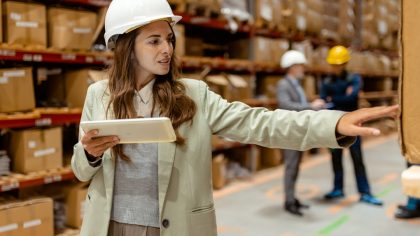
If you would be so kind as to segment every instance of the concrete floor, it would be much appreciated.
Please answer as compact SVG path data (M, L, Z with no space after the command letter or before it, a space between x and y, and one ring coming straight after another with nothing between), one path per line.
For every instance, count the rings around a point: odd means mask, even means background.
M396 135L385 137L377 138L364 142L364 158L373 193L386 203L381 207L373 206L358 202L359 198L355 184L351 159L346 157L344 163L346 174L345 188L346 198L335 202L326 202L322 200L323 194L332 188L332 174L330 160L328 153L321 154L310 158L301 165L301 173L299 177L297 196L306 203L310 204L311 208L305 211L304 217L297 217L286 213L283 209L283 167L278 167L260 172L251 180L235 182L221 190L215 192L215 202L219 236L261 236L334 235L341 236L408 235L420 235L420 219L404 221L394 219L393 214L397 204L405 203L406 197L401 193L400 174L405 168L405 162L401 156Z

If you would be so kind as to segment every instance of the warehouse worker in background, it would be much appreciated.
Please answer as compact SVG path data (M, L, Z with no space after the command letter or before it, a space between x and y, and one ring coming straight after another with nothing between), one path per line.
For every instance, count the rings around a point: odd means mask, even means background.
M286 69L286 74L285 78L279 81L277 85L277 99L280 109L296 111L311 110L319 110L324 108L325 102L321 99L317 99L311 103L308 102L300 82L305 77L305 65L307 61L304 54L298 51L290 50L283 55L280 63L282 68ZM285 203L284 204L285 210L295 215L301 216L303 215L300 209L306 209L310 206L301 203L295 196L295 187L299 171L299 167L303 152L295 150L284 149L283 152L284 165L285 169L284 180Z
M331 48L328 54L327 61L332 66L332 74L325 78L324 78L320 94L321 98L325 100L329 109L350 112L358 109L358 105L359 93L362 81L360 75L350 73L346 70L346 66L350 59L350 53L348 49L342 46L336 46ZM363 161L361 146L361 139L359 136L355 142L350 148L351 157L353 162L355 175L359 193L360 193L360 201L375 205L381 205L384 203L372 195ZM344 197L343 184L344 186L344 173L342 161L343 151L342 149L331 149L332 159L332 164L334 175L334 185L333 190L324 196L325 200L330 200Z
M240 102L230 103L215 93L210 91L204 82L190 79L181 79L175 53L176 39L172 27L182 18L173 14L167 0L112 0L105 16L105 40L107 47L114 52L114 60L109 70L108 79L96 82L89 87L82 114L81 121L146 117L169 117L176 133L176 142L166 143L149 143L121 144L117 135L99 137L99 130L81 131L79 142L75 145L71 163L74 174L79 180L90 183L86 200L86 206L80 236L213 236L217 235L216 217L213 198L211 171L212 159L211 135L214 134L244 143L251 143L267 147L305 150L316 147L326 147L337 148L349 146L358 135L379 135L379 130L361 126L361 122L388 116L396 117L398 106L366 109L348 113L337 111L313 111L297 112L282 110L270 111L264 108L252 108Z

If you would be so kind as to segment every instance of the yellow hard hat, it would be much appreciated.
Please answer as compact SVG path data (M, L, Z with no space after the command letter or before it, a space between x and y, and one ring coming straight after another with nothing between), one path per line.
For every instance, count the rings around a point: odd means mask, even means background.
M334 65L341 65L348 62L350 59L350 53L348 49L346 47L342 46L334 46L334 47L330 49L328 54L327 61L329 64Z

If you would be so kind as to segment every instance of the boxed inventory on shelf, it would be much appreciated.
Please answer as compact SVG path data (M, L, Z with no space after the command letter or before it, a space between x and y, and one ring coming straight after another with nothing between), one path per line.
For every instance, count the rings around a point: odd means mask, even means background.
M39 4L8 1L3 3L4 25L4 39L5 43L29 46L40 47L44 48L47 47L47 29L46 6Z
M52 127L54 128L38 129L31 129L15 131L12 131L11 143L9 153L10 151L13 164L13 169L15 172L26 173L62 167L62 132L61 127Z
M252 84L250 76L228 75L208 75L205 79L208 83L211 90L220 95L224 98L229 101L238 101L253 97L252 96Z
M88 186L85 182L73 185L67 186L63 189L66 194L65 200L66 206L66 225L76 228L81 228L82 222L86 207L86 199L88 190Z
M83 107L88 87L93 83L106 78L106 72L102 71L86 69L81 70L73 71L65 73L65 80L66 100L69 107Z
M10 69L0 69L0 112L5 112L3 113L22 111L31 110L35 108L35 102L34 87L32 77L32 68L14 68Z
M53 202L51 198L40 198L38 199L34 199L23 201L11 201L11 202L0 200L0 231L1 235L31 236L54 236L53 213Z
M97 14L93 12L52 7L48 9L49 38L50 46L54 48L65 49L83 49L87 50L91 48L95 31L97 24Z
M402 72L400 80L400 100L402 112L400 120L400 135L403 153L409 162L416 164L420 164L420 125L419 121L420 113L420 106L417 104L420 100L420 92L419 94L420 82L419 78L420 70L418 62L418 53L420 49L420 30L418 26L418 14L420 10L420 1L402 1L402 27L401 32L402 46L401 48Z

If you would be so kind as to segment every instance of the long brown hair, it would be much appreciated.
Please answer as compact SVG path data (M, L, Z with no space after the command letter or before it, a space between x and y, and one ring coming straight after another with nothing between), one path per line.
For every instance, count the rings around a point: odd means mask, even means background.
M137 114L133 102L133 98L135 94L136 82L136 76L134 64L131 56L134 51L135 39L142 29L138 29L125 34L119 35L114 51L114 61L109 70L109 80L110 100L107 109L107 114L111 107L115 119L123 119L136 118ZM178 129L184 122L192 121L196 111L196 105L194 101L186 95L185 86L177 80L180 76L178 63L174 52L171 59L170 69L169 73L165 75L156 75L155 82L153 88L153 111L157 105L160 111L160 116L169 117L175 130L177 139L175 143L183 145L186 139L179 134ZM129 157L125 155L121 144L115 146L112 150L114 156L119 157L126 161L130 161ZM172 45L175 53L175 35L174 33Z

